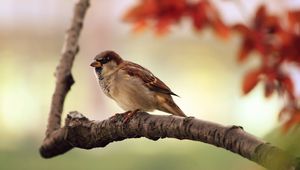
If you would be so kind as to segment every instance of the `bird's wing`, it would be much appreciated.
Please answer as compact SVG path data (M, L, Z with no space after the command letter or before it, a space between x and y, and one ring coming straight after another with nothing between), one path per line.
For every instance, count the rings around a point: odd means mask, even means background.
M137 64L130 62L126 61L126 62L121 69L125 71L126 71L129 76L133 76L138 78L142 80L144 83L150 90L166 94L178 96L178 95L172 92L169 87L165 84L159 79L153 75L150 71L143 67Z

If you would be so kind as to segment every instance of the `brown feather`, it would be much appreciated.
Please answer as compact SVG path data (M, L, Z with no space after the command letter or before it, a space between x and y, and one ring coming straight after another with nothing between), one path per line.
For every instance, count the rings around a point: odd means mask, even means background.
M157 109L165 112L170 113L174 115L185 117L186 117L186 116L183 111L179 108L173 100L171 96L169 95L163 94L160 94L156 95L156 98L159 104L158 108Z
M95 56L94 60L99 61L104 60L102 59L107 59L108 61L113 60L111 61L116 61L114 62L118 65L122 63L123 61L123 60L116 52L109 50L105 51L104 51Z
M149 89L153 91L171 95L179 96L178 95L172 92L169 87L165 84L159 79L152 74L149 70L135 63L129 62L130 61L125 61L124 65L120 68L123 70L127 72L128 74L128 75L137 77L141 79L144 83L144 85L148 87Z

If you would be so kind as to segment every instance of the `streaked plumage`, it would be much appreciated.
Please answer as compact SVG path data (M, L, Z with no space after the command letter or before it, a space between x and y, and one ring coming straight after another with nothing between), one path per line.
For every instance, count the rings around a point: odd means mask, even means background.
M135 63L128 61L123 60L118 54L112 51L104 51L96 56L94 61L91 66L95 67L95 71L97 75L100 85L104 93L109 97L116 101L119 106L126 111L133 111L137 110L144 111L152 111L156 109L173 114L179 116L186 116L174 102L171 95L177 95L171 91L169 87L156 77L147 69Z

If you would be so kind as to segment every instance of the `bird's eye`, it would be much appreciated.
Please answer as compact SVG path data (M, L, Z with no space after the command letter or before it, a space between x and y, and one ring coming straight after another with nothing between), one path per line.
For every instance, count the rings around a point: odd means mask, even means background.
M100 60L101 64L105 64L109 62L111 60L110 56L106 56L108 57L104 57L104 58Z
M100 60L101 64L106 64L108 61L104 58Z

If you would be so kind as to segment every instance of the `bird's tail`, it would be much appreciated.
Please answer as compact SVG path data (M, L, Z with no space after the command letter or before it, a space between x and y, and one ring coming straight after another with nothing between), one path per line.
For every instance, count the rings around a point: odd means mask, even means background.
M174 115L183 117L187 117L184 113L176 104L173 100L169 100L171 101L166 101L159 110L163 110L162 111L170 113Z

